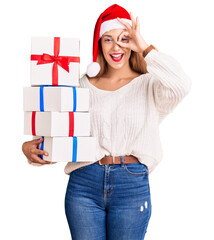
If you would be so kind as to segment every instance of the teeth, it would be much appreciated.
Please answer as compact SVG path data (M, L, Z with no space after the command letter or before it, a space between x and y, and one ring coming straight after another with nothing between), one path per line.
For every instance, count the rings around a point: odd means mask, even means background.
M119 54L121 55L110 55L115 59L120 59L121 58L123 54Z
M112 55L110 56L117 57L121 57L122 55L123 54L118 54L116 55Z

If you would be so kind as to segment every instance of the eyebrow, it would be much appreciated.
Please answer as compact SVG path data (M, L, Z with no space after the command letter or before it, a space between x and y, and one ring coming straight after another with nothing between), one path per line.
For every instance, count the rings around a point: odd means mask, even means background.
M104 35L102 36L113 37L110 35Z
M103 37L113 37L110 35L103 35ZM118 37L119 37L119 36L118 35Z

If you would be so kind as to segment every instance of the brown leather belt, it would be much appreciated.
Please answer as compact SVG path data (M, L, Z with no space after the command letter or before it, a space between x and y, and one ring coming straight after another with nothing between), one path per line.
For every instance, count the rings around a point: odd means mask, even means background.
M102 158L103 159L98 160L99 165L117 164L121 164L120 157L121 156L106 156ZM123 156L124 164L134 163L136 162L140 162L137 160L139 159L134 156L130 155L127 156Z

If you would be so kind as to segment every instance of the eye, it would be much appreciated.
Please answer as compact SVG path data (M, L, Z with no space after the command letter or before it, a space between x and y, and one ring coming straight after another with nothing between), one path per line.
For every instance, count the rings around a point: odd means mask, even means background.
M122 41L128 41L129 39L122 38Z
M111 39L106 39L103 41L107 42L112 40Z

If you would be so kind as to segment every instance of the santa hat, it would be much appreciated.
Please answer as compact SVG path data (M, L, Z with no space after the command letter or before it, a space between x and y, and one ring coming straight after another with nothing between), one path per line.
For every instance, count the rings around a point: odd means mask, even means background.
M100 67L99 63L96 62L99 50L98 44L98 40L101 38L104 33L113 29L125 29L126 27L116 19L118 17L127 22L132 26L132 23L130 15L127 11L127 10L120 6L116 4L114 4L109 7L102 13L100 15L96 23L94 31L93 44L93 62L91 63L87 66L87 70L86 72L89 77L93 77L97 75L100 71Z

